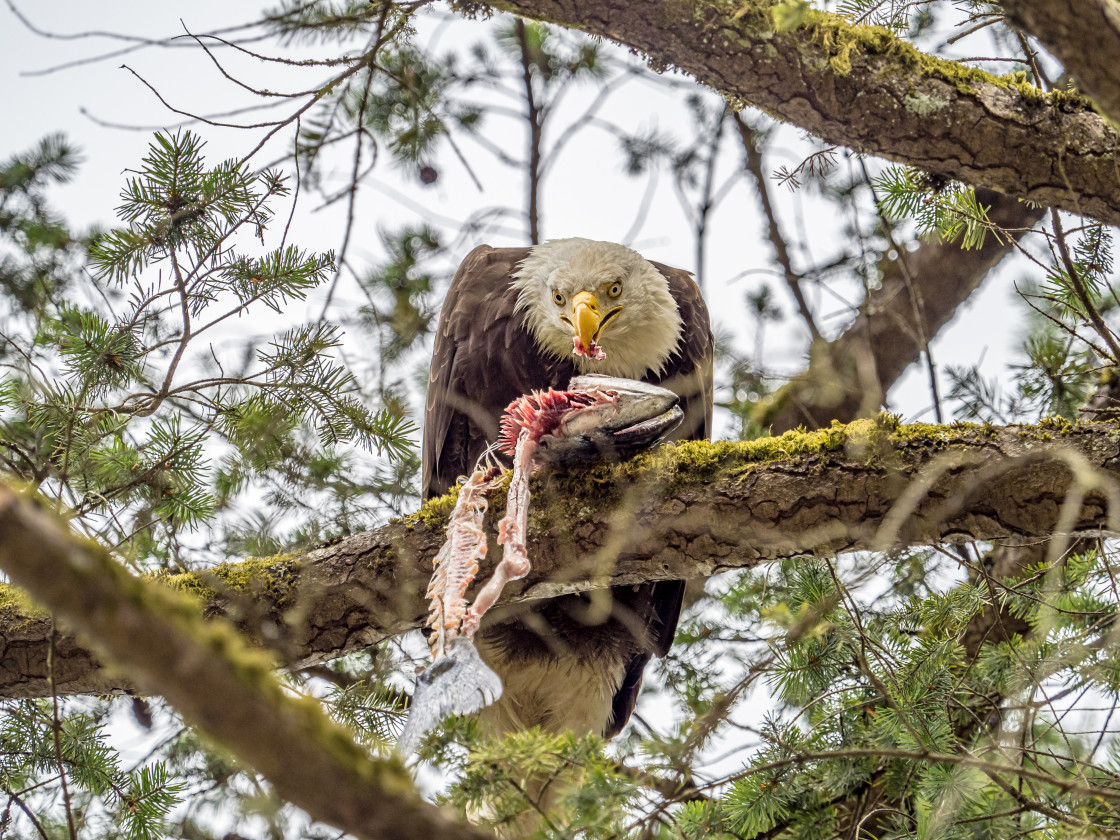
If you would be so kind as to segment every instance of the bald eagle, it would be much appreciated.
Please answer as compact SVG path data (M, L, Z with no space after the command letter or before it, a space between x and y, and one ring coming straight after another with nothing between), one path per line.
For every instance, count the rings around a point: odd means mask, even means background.
M679 395L684 418L671 439L709 439L712 431L713 385L713 342L707 309L698 287L688 272L649 261L620 244L572 238L526 248L477 247L464 259L452 282L439 319L429 380L424 430L422 475L424 499L446 493L461 475L470 473L478 457L498 437L500 416L511 401L531 391L565 388L574 375L597 373L660 384ZM503 680L502 699L481 714L483 727L495 735L539 725L547 731L591 732L611 737L622 729L634 709L644 668L653 654L664 657L672 643L682 602L684 581L670 581L611 589L608 609L595 608L587 595L570 595L491 610L475 640L483 658Z

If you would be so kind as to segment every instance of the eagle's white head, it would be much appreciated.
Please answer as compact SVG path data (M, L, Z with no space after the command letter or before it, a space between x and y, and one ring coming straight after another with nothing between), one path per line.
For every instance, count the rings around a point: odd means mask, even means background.
M514 274L518 294L517 309L541 351L562 359L571 358L581 373L596 373L641 380L650 371L661 373L682 336L682 319L666 278L638 253L620 244L571 237L534 246Z

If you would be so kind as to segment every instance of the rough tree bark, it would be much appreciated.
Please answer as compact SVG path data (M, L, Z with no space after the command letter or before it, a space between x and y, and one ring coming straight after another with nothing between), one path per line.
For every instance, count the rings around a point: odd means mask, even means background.
M989 208L989 219L1008 232L1009 238L988 236L982 248L964 251L957 243L925 242L914 252L905 255L907 278L900 260L886 262L880 287L871 292L853 323L833 342L812 348L808 368L761 405L754 419L777 434L802 425L812 428L824 427L834 419L846 422L878 411L887 392L909 366L918 360L922 349L921 334L930 341L952 318L958 307L981 283L995 265L1016 248L1014 244L1045 216L1047 208L1032 206L989 190L977 189L977 201Z
M1114 499L1113 512L1120 515L1120 437L1114 424L1094 423L999 428L961 425L885 428L869 420L748 443L690 443L662 448L617 465L544 476L535 481L528 545L535 569L505 597L520 600L647 580L691 578L791 557L869 548L1094 532L1109 525L1106 497ZM243 630L273 649L279 662L290 668L325 661L421 625L427 609L423 594L451 503L448 497L428 504L419 514L292 558L260 561L207 574L170 577L167 584L195 592L205 601L205 612L231 614ZM45 668L49 624L9 596L0 615L0 697L42 696L50 691ZM57 690L68 693L126 690L132 682L101 670L94 659L67 640L55 656ZM13 551L0 522L0 569ZM500 551L493 545L479 577L485 579ZM1062 505L1067 496L1073 500L1063 519Z
M639 3L628 0L498 0L484 4L464 3L468 8L483 5L603 36L647 55L656 66L680 68L706 85L800 127L828 141L969 183L1117 224L1120 220L1117 160L1120 135L1079 96L1060 92L1047 95L1028 85L924 54L880 28L852 25L840 16L807 9L794 27L779 32L772 19L774 3L763 0L667 0Z
M1120 5L1112 0L1004 0L1001 6L1012 19L1034 35L1074 76L1078 84L1113 121L1120 121L1120 76L1115 59L1120 53Z
M460 823L453 816L423 801L413 788L411 776L399 758L372 760L340 726L331 722L316 701L290 697L276 679L271 658L249 648L227 622L204 622L194 601L130 574L100 547L72 536L62 523L10 489L0 485L0 567L128 672L144 690L163 695L181 714L267 778L283 798L305 809L313 817L365 839L455 837L483 840L491 835Z

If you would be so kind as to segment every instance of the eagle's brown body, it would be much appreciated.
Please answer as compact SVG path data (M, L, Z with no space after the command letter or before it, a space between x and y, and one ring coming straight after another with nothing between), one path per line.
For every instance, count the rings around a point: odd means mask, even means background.
M554 731L567 728L613 735L623 727L634 708L644 667L652 654L665 655L672 642L681 605L684 582L673 581L612 589L607 609L602 596L571 595L489 613L478 638L483 656L502 677L506 690L499 707L488 714L491 727L501 731L538 725ZM423 446L423 492L426 499L446 492L461 475L468 474L483 451L497 438L501 412L513 400L533 390L564 387L579 371L571 358L557 358L541 351L518 309L514 274L531 249L496 249L481 245L466 257L453 279L440 317L430 375ZM702 439L711 437L713 345L706 305L689 273L653 263L666 280L682 320L681 340L662 370L625 371L621 375L662 385L678 393L685 417L672 439Z

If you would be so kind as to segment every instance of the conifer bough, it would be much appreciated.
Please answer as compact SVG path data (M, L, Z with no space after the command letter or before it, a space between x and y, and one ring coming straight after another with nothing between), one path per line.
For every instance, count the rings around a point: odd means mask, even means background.
M244 644L225 622L204 622L189 598L130 575L99 546L72 537L58 519L36 508L32 500L0 485L0 567L69 624L94 641L100 652L135 676L144 690L163 695L183 716L268 779L282 797L306 810L311 816L366 839L447 837L482 838L489 836L420 799L400 758L373 759L338 725L330 721L314 698L292 698L275 678L269 656Z

